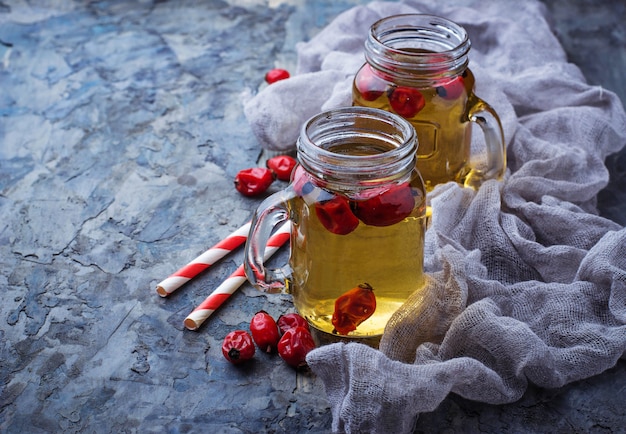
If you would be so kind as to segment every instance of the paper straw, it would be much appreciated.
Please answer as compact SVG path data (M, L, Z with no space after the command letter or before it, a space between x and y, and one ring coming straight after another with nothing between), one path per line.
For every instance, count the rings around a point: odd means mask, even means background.
M197 330L211 314L221 306L247 279L245 275L244 267L242 264L198 306L188 315L184 321L185 327L190 330ZM264 260L268 259L289 239L291 227L290 222L286 222L268 240L264 254Z
M245 242L250 228L250 222L248 222L221 241L161 282L157 285L156 292L162 297L166 297L177 289L209 267Z

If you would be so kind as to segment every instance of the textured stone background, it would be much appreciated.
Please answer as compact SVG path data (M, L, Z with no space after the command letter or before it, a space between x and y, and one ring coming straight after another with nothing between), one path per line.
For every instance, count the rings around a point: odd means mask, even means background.
M292 308L287 296L264 296L245 284L197 333L183 330L183 317L241 263L240 251L164 300L153 291L157 282L244 223L259 201L240 197L231 186L237 170L255 165L260 151L242 114L241 96L262 86L263 74L274 65L294 70L296 42L308 40L340 12L365 0L308 1L69 1L1 0L0 5L0 288L4 288L0 312L0 433L87 432L328 432L331 418L321 383L310 373L296 373L274 356L259 354L251 364L236 368L221 358L221 338L235 327L246 328L251 315L261 308L276 316ZM623 432L626 364L623 360L615 368L599 376L556 390L530 389L520 403L493 407L451 396L434 412L420 416L417 432ZM590 81L617 92L626 102L624 71L626 67L626 5L611 1L548 0L556 31L572 61L580 65ZM598 197L602 214L626 225L626 152L608 159L612 182Z

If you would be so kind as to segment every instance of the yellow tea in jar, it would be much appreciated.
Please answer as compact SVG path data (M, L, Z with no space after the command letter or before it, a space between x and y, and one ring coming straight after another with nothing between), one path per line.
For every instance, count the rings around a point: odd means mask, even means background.
M366 337L382 335L386 324L392 315L412 293L424 286L423 262L425 194L420 180L418 185L403 184L394 187L401 189L405 187L411 196L411 207L396 219L387 222L383 211L368 221L366 201L378 201L377 197L360 192L369 198L360 202L357 194L340 196L361 219L339 219L339 226L328 224L329 217L319 212L335 195L325 191L309 192L293 200L289 214L308 217L304 219L293 219L293 235L290 263L293 273L290 288L296 309L313 326L323 332L354 337ZM375 307L372 312L358 313L352 318L344 319L342 324L336 304L339 297L361 285L369 287L375 300ZM359 302L348 297L346 309L350 309L350 304ZM386 190L383 194L393 194L393 190Z
M411 294L425 287L423 267L426 202L426 192L415 162L418 145L414 129L409 122L390 112L364 107L344 107L319 114L311 118L303 127L297 142L299 166L294 170L289 186L265 199L255 212L246 246L245 268L247 277L254 286L265 292L285 291L292 294L295 310L307 320L321 344L341 340L354 340L376 346L390 318ZM278 269L267 269L264 264L264 247L274 227L284 220L291 220L290 256L288 264Z
M465 117L467 103L474 85L474 78L469 68L460 76L439 85L430 87L398 86L389 82L382 76L375 73L369 65L365 65L358 73L353 84L353 101L355 105L376 108L400 114L412 124L416 131L419 143L417 167L423 177L427 189L431 190L437 184L454 181L462 184L469 170L471 131L471 123L460 121Z
M466 31L460 26L444 18L418 13L386 17L373 24L365 44L366 62L357 73L353 82L353 105L376 108L400 115L411 123L417 132L419 145L417 167L423 177L427 190L432 190L435 185L452 181L477 189L487 179L499 179L504 175L506 164L506 151L502 129L498 115L489 105L474 94L474 77L468 66L468 54L471 45ZM485 139L485 148L472 149L472 126L475 122L481 128Z

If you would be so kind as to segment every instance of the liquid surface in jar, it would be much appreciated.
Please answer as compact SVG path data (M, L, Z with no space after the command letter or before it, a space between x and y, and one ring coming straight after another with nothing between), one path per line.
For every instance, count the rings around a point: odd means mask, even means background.
M334 140L332 145L325 146L325 149L336 154L345 155L362 156L383 154L397 148L397 143L393 143L390 139L389 143L383 142L379 138L373 139L375 138L368 139L366 130L360 132L359 142L356 144L352 138L344 140Z

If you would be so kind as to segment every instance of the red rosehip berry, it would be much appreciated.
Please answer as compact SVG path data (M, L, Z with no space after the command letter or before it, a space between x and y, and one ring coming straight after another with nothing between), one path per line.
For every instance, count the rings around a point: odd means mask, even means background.
M355 81L355 87L361 97L367 101L374 101L383 94L387 86L386 82L377 77L370 65L366 64L357 74Z
M261 194L267 190L274 180L274 175L272 171L266 168L256 167L254 168L250 168L239 171L234 180L235 187L243 196L255 196Z
M255 355L255 347L252 338L249 333L243 330L236 330L229 333L224 339L222 346L222 352L225 358L230 362L234 364L238 364L250 359Z
M271 158L267 160L266 164L267 168L271 170L275 174L276 178L282 181L290 181L292 173L297 164L297 160L287 155L279 155Z
M265 76L265 81L269 84L275 83L277 81L283 80L289 78L290 76L289 72L284 69L276 68L267 72Z
M341 295L335 302L335 309L331 320L334 327L333 333L345 335L354 330L364 321L370 317L374 312L376 308L376 300L373 289L368 283L363 283Z
M460 97L465 91L465 86L463 78L460 76L458 76L453 79L447 83L440 86L436 87L436 91L437 95L444 99L449 100L454 100Z
M297 165L292 172L291 181L291 185L295 192L300 196L302 195L302 189L304 185L310 182L310 177L303 167L301 165Z
M410 87L400 86L391 90L388 97L391 108L398 114L405 118L412 118L425 107L425 99L419 90Z
M264 311L260 311L254 315L250 323L250 330L254 341L261 350L268 353L274 352L276 350L279 339L280 339L279 330L276 322L271 315Z
M396 185L388 186L382 188L376 188L365 191L358 199L352 202L352 208L353 212L363 223L373 226L387 226L395 224L403 220L412 213L416 203L413 191L408 183L404 183Z
M292 328L299 327L303 327L310 331L309 323L300 315L296 313L289 313L280 316L277 321L277 325L283 335L287 330Z
M318 202L324 202L333 198L333 194L317 186L312 176L307 172L304 169L301 165L297 165L293 172L291 179L291 187L297 195L301 197L307 205L311 205L315 206Z
M348 200L344 196L334 195L329 199L315 204L315 208L316 214L319 220L324 227L331 232L338 235L346 235L355 230L359 223L359 219L354 214L350 208Z
M278 351L279 355L285 362L294 367L298 368L306 365L306 355L315 348L315 343L309 330L306 328L298 326L287 330L281 338L278 344Z

